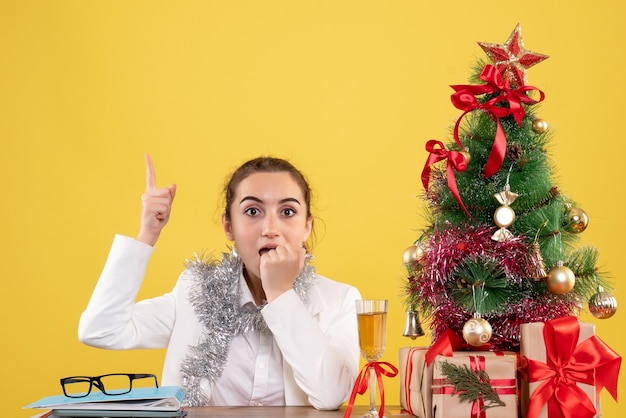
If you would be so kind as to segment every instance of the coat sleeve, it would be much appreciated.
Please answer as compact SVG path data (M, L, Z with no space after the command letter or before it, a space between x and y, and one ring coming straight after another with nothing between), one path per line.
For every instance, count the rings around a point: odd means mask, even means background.
M307 396L310 404L318 409L334 410L340 407L348 398L358 373L360 354L355 304L355 300L362 298L356 288L322 278L332 286L324 286L319 295L323 308L317 313L311 313L293 290L288 291L262 309L262 313L286 361L291 366L297 384Z
M78 337L81 342L94 347L110 349L160 348L167 347L175 317L175 299L172 293L134 303L142 282L153 247L124 236L116 235L111 249L103 270L89 302L79 321Z

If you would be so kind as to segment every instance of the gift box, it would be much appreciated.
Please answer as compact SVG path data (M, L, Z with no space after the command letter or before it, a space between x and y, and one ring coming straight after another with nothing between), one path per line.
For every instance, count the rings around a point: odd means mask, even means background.
M431 408L432 400L431 383L432 381L433 365L427 366L425 359L428 347L407 347L399 349L400 380L401 384L400 391L400 401L402 408L415 416L419 418L433 418Z
M522 324L520 328L520 352L523 362L521 369L524 382L522 386L522 409L524 418L600 418L599 391L605 387L617 399L617 381L621 361L621 357L595 336L595 325L581 322L577 318L569 316L546 322Z
M432 418L513 418L519 416L518 401L518 383L517 378L518 354L514 352L471 351L467 352L454 352L452 356L437 355L433 364L432 387ZM468 382L465 378L455 386L455 375L444 373L450 369L455 373L471 377L471 386L464 386L462 382Z

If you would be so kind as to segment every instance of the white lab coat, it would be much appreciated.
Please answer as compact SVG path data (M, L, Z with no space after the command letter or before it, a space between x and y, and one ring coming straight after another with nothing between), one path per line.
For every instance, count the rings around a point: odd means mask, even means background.
M319 409L337 409L349 396L358 373L359 359L358 333L354 301L362 297L356 288L315 274L305 305L293 290L288 291L263 308L261 312L282 353L285 399L286 405L311 405ZM153 247L124 236L116 235L105 266L87 307L81 316L78 333L80 341L92 346L111 349L167 348L162 377L162 385L182 385L181 363L187 355L189 347L197 345L202 339L202 326L189 300L191 275L184 270L172 291L164 295L135 303ZM206 387L207 397L210 398L211 387Z

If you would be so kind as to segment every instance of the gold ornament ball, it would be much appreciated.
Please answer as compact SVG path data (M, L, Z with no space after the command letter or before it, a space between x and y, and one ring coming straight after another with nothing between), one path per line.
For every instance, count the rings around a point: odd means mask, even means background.
M588 216L584 210L578 207L574 207L569 209L566 215L566 222L565 229L569 232L574 233L578 233L582 232L587 228L589 221Z
M403 254L403 263L407 266L412 266L418 263L423 254L423 250L420 245L412 245L405 250Z
M606 319L612 317L616 313L617 307L617 301L615 297L611 294L607 292L600 291L591 297L588 303L589 310L591 314L595 317L599 319Z
M538 133L542 133L546 132L548 128L548 124L545 120L537 118L533 121L532 125L532 129L536 132Z
M464 324L463 331L463 338L470 346L478 347L488 343L492 336L492 328L488 321L482 318L472 318Z
M548 273L546 280L547 285L550 291L556 294L564 294L570 292L573 288L575 284L575 276L573 272L567 267L560 264L552 268Z
M508 226L512 225L515 220L516 216L514 210L510 207L506 205L498 207L494 213L493 218L496 225L502 228L508 227Z

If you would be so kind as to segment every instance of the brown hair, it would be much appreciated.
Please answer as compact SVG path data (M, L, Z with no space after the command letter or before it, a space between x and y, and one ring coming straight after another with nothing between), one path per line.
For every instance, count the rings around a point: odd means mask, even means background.
M311 209L311 189L304 175L294 166L286 160L272 157L259 157L248 161L241 165L231 176L224 188L224 197L225 201L224 214L227 220L230 220L230 212L236 189L241 182L252 174L260 172L268 172L272 173L281 172L286 172L298 183L303 193L308 217L312 216Z

